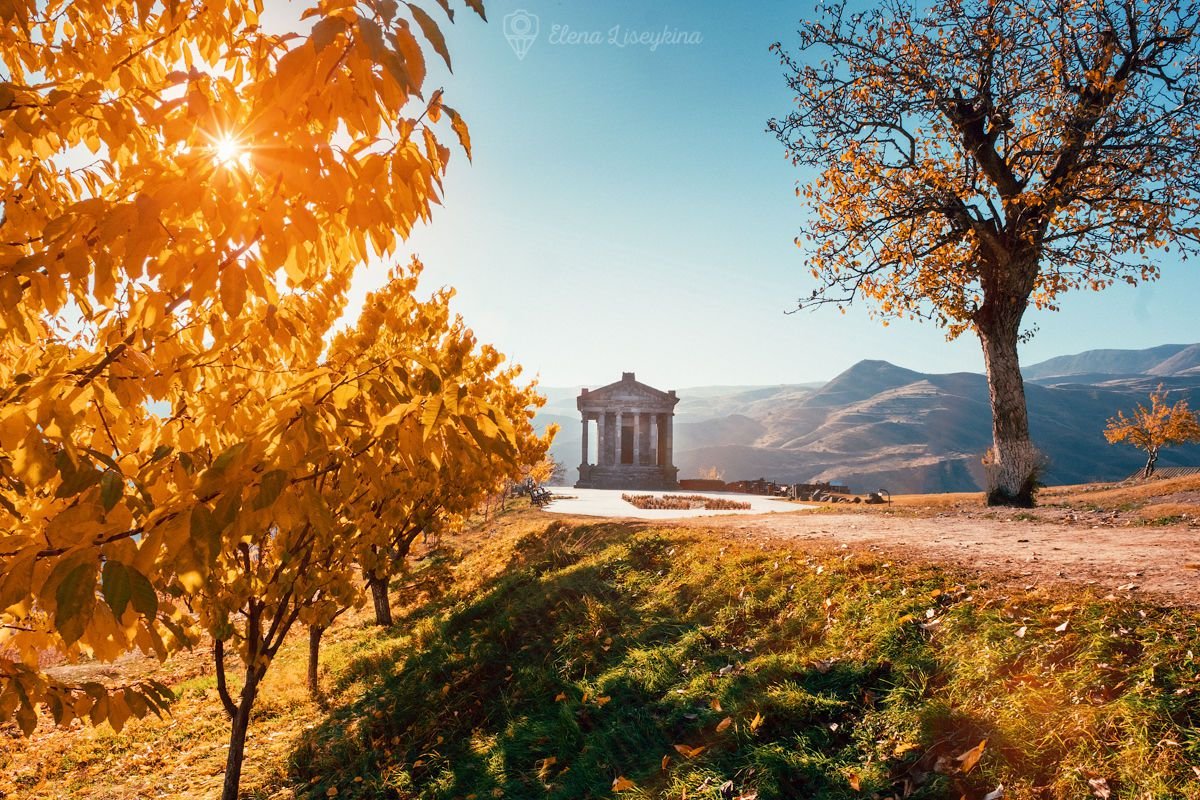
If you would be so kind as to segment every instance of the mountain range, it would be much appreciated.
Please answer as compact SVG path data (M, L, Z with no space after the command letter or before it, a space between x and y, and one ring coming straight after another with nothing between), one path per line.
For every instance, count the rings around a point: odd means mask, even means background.
M985 376L976 373L924 374L876 359L857 363L827 383L768 386L709 386L678 390L673 457L682 478L718 475L728 481L762 477L784 483L828 481L862 492L883 489L898 493L978 490L984 479L981 458L991 444L991 418ZM1200 343L1135 350L1097 350L1049 359L1024 369L1032 437L1046 458L1044 483L1065 484L1125 478L1145 463L1143 453L1129 446L1110 446L1102 435L1106 421L1119 410L1130 411L1160 384L1195 408L1200 405ZM567 467L566 482L573 483L580 454L580 421L574 404L579 388L546 388L547 404L538 415L538 424L561 424L551 454ZM1159 466L1200 465L1200 444L1164 450Z

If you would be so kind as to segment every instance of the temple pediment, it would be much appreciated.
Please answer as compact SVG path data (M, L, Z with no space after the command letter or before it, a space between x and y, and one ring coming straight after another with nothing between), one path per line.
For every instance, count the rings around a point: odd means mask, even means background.
M635 373L624 373L621 380L593 390L584 389L577 399L577 407L582 411L611 410L617 407L638 407L642 410L649 411L670 412L679 401L674 392L664 392L635 380Z

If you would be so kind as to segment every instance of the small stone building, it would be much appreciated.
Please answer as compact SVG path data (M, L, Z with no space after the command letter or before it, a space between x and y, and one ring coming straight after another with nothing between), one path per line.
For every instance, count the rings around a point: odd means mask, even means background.
M672 462L673 424L674 408L678 401L675 391L664 392L637 381L633 372L624 373L620 381L591 391L583 389L576 402L582 417L582 456L576 488L666 490L678 488L677 469ZM589 435L592 422L596 427L595 440L598 444L593 463L589 462Z

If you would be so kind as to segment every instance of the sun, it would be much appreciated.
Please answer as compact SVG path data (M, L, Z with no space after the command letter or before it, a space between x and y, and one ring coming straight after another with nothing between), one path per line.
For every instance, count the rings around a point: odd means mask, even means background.
M247 146L234 136L228 133L222 133L212 140L212 151L214 159L219 166L230 168L237 166L249 167L249 150Z

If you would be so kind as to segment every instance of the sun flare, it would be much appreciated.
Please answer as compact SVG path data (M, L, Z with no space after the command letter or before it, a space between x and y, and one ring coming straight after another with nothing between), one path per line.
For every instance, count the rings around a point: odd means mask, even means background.
M218 165L231 168L239 165L244 167L249 165L249 152L247 147L235 137L226 133L214 138L212 148L213 156Z

